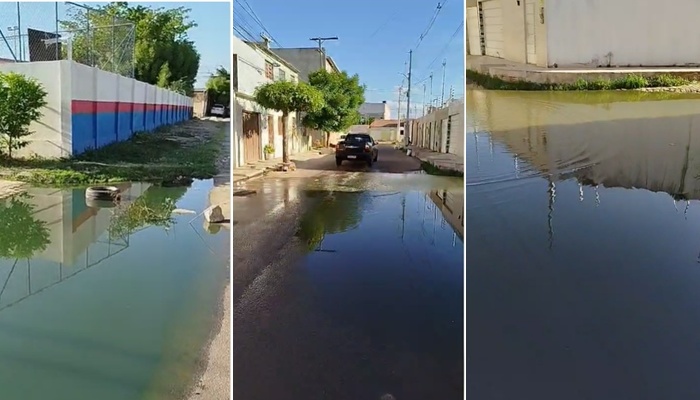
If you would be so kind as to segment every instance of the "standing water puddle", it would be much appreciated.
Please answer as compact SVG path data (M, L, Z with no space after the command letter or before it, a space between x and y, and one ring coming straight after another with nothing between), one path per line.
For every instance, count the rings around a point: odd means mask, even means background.
M86 206L84 190L31 189L24 195L0 201L0 399L165 399L183 391L192 381L196 361L216 321L222 287L227 278L228 232L211 235L203 227L201 218L189 223L196 215L174 215L171 222L153 226L142 224L152 209L159 210L171 199L181 208L202 210L212 182L195 182L192 188L167 188L138 184L125 184L125 203L137 206L97 209Z
M700 397L700 384L695 377L700 373L700 263L700 97L635 93L515 93L474 90L467 94L466 217L467 397L482 399L679 399Z
M274 263L258 276L243 295L234 312L234 376L238 377L234 389L234 398L335 399L378 399L390 394L398 399L459 398L463 392L463 245L462 237L463 190L435 190L428 193L401 191L392 192L371 190L333 191L326 189L297 189L297 183L286 181L279 185L264 186L261 190L270 190L269 196L282 196L287 203L308 202L308 211L301 217L297 237L306 251L300 260L287 265L283 262Z

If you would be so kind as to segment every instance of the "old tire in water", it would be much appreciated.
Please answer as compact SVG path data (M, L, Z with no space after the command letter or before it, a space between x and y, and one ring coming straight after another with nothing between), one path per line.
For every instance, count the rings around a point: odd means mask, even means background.
M94 187L90 187L86 189L85 196L87 200L93 200L114 201L119 198L119 188L112 186L98 186Z
M85 202L88 207L94 209L113 208L117 206L117 201L116 203L114 199L106 200L97 200L88 198L87 197Z

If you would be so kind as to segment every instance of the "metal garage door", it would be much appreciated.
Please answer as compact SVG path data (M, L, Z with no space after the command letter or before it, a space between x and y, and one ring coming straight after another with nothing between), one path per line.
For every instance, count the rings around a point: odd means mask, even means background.
M536 38L535 34L536 24L536 7L535 0L526 0L525 5L526 34L527 58L527 63L532 64L536 64L537 60L536 49Z
M481 55L480 33L479 26L479 15L477 7L468 7L466 10L467 21L467 25L469 49L471 55Z
M503 58L504 54L503 53L504 42L503 37L503 20L502 15L501 0L489 0L480 2L483 22L483 32L485 41L486 55L490 56Z

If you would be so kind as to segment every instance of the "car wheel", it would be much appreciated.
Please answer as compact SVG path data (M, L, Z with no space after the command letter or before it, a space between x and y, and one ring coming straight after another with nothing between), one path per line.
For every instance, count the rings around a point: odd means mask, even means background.
M371 157L368 160L367 158L367 163L368 167L370 167L371 168L373 164L373 161Z
M378 152L374 157L374 162L377 162L378 158Z
M339 166L337 167L341 166L342 162L342 159L338 158L336 158L336 166Z

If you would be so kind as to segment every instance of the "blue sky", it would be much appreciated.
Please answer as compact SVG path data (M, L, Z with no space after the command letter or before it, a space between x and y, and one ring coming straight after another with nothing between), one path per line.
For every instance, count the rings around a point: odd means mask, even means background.
M234 25L242 27L254 36L263 31L253 14L257 17L264 27L282 47L312 47L317 45L308 38L319 36L339 36L338 42L325 42L326 51L336 62L341 69L360 76L361 81L367 86L366 99L372 102L386 100L392 104L392 117L396 117L397 88L401 85L409 50L414 48L413 67L413 82L420 82L412 88L412 103L417 105L420 114L423 94L423 82L429 87L428 75L433 71L433 97L440 96L442 77L442 59L447 58L445 86L445 97L449 95L449 86L453 85L457 97L463 96L464 87L463 26L463 14L464 0L443 0L443 7L429 32L417 48L415 47L421 35L426 29L437 7L438 1L380 0L359 0L352 2L320 2L316 0L234 0ZM446 45L457 30L456 36Z
M201 56L200 65L196 86L203 87L210 74L220 65L230 68L231 59L230 52L230 36L231 32L230 23L231 3L227 1L221 2L130 2L130 4L139 5L156 8L168 8L185 7L191 9L190 18L199 24L188 33L190 38L195 44ZM20 22L22 31L26 33L26 27L53 32L55 28L56 3L20 3ZM11 39L12 33L7 28L17 26L17 3L13 2L0 3L0 29L6 37L10 37L7 44L0 39L0 58L11 58L11 52L8 48L8 43L14 52L15 42ZM58 2L59 19L65 19L67 5L62 2ZM76 0L76 3L95 6L100 4L90 2L82 3Z

